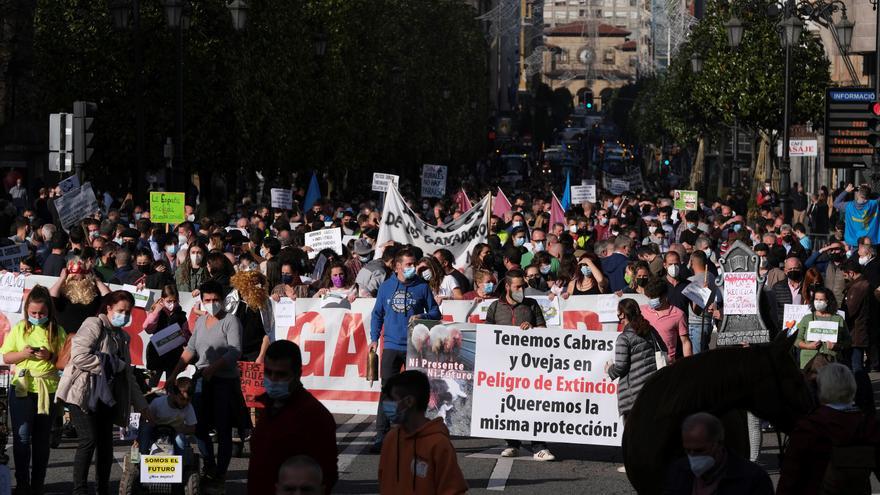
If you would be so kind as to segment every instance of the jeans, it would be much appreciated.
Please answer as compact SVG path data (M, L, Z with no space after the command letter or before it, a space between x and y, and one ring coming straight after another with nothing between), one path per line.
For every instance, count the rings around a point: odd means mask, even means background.
M138 437L139 451L141 455L150 455L150 450L152 445L158 438L156 425L152 423L148 423L141 421L138 428ZM186 456L186 448L189 442L186 435L179 433L175 435L173 445L173 455Z
M225 475L232 457L232 430L235 425L234 416L237 412L240 401L235 394L236 389L240 390L240 381L236 378L222 378L214 377L209 382L200 377L202 384L201 392L195 394L193 403L198 421L196 428L197 445L203 458L206 469L221 477ZM210 434L212 428L216 433L218 444L217 452L215 457L214 446Z
M10 387L9 406L13 435L13 455L14 459L16 484L20 487L30 486L36 491L41 491L44 483L50 452L50 440L53 419L55 411L54 402L54 394L50 395L50 410L48 415L37 414L38 397L36 393L30 393L25 397L16 397L14 387Z
M68 404L72 422L77 431L78 444L73 463L73 495L88 495L88 475L93 457L96 453L96 471L97 491L98 495L109 495L109 480L112 466L114 462L113 447L114 426L113 421L113 408L99 402L96 411L84 411L77 406Z
M865 371L865 353L866 349L859 347L853 347L851 351L851 365L853 373Z
M394 376L399 374L402 366L405 364L406 355L406 351L401 351L389 349L383 349L381 354L380 375L382 388L384 389L389 379ZM390 429L390 425L383 411L381 402L386 398L382 396L378 405L377 420L377 429L375 443L380 444L384 441L384 437Z
M693 354L697 354L706 350L708 350L709 338L709 333L711 329L711 325L709 321L699 324L688 323L688 335L691 342Z

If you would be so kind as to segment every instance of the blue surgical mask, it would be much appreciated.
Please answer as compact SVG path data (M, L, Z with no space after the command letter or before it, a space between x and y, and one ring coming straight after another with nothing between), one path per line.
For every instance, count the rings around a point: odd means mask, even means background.
M539 270L541 274L545 275L549 274L551 270L551 266L549 265L541 265Z
M48 316L40 318L36 318L34 317L28 316L28 321L31 325L40 326L38 325L43 325L49 320Z
M516 247L520 247L524 245L525 243L525 237L519 237L514 239L514 244Z
M585 265L581 265L580 267L580 271L584 277L588 277L591 276L591 270L589 266Z
M165 249L167 253L171 255L175 255L177 253L178 249L177 245L173 244L169 244L171 245L167 245Z
M738 232L741 230L742 226L741 224L734 224L733 227L732 226L734 232Z
M388 422L392 424L400 424L403 422L405 415L399 414L397 409L398 407L397 402L393 400L383 400L381 404L382 410Z
M485 293L490 294L494 291L495 287L495 286L493 282L487 282L483 284L483 289Z
M534 244L533 248L533 252L538 253L536 252L540 252L544 250L544 242L542 241L536 241Z
M691 470L695 476L701 476L711 469L715 464L715 460L712 456L704 455L688 455L688 459Z
M404 269L403 273L404 277L406 280L410 280L415 277L416 273L416 268L414 267L408 267Z
M661 302L660 298L652 298L654 299L649 299L648 303L649 307L650 307L655 310L659 308L661 306Z
M290 382L286 381L274 381L264 377L263 384L265 390L268 396L273 399L283 399L290 395Z
M689 230L693 230L696 229L696 224L692 222L687 222L687 227Z
M123 328L129 323L130 319L130 315L123 313L114 313L110 320L112 326L118 328Z

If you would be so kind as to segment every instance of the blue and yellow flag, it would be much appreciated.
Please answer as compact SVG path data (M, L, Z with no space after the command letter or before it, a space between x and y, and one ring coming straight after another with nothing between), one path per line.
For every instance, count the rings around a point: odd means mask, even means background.
M870 200L862 205L858 205L855 200L848 202L845 211L845 239L847 243L852 246L856 245L860 237L867 236L871 239L873 244L880 244L880 223L878 223L878 200Z

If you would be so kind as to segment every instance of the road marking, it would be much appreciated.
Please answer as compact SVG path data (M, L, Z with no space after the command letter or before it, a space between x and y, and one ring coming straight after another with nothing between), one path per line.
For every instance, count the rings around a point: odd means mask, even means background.
M368 429L357 434L357 435L341 454L338 455L338 473L344 473L354 460L371 446L374 442L370 441L355 441L358 439L374 437L375 433L368 426Z
M337 425L336 434L337 438L343 438L357 426L369 420L371 416L365 415L354 415L347 421L341 425Z
M511 473L515 461L525 461L540 462L531 455L512 457L501 457L499 448L494 448L483 452L468 455L467 458L488 459L496 459L496 463L488 481L487 490L496 491L504 491L506 487L506 483Z
M375 416L369 415L355 415L342 425L337 428L337 439L343 439L341 443L346 444L346 448L338 455L338 471L342 476L358 456L364 453L373 443L372 439L375 435ZM364 429L345 442L344 439L351 435L351 432L361 425L365 425Z

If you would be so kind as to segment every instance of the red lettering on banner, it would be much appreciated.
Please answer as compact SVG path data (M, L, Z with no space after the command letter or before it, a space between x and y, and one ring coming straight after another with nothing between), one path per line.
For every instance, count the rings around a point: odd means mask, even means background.
M131 358L131 364L135 366L144 366L144 343L140 335L143 329L146 313L143 308L132 308L130 324L122 329L131 337L129 347Z
M603 331L602 324L599 320L598 314L592 311L563 311L562 314L563 317L562 328L567 329L574 330L578 329L578 323L583 323L587 330L598 331Z
M448 322L454 322L454 320L453 315L449 314L442 314L441 319L441 321Z
M324 364L325 346L325 341L315 340L301 341L302 334L304 326L308 324L312 326L311 333L316 334L326 334L324 318L319 312L310 311L297 316L295 324L291 326L288 332L287 339L298 344L304 354L308 352L308 362L303 362L303 376L325 376Z
M343 317L336 344L330 370L330 376L341 377L345 376L345 372L348 365L358 365L358 376L366 377L366 364L368 348L366 340L366 332L364 327L362 314L349 312ZM354 346L354 352L349 352L349 343L353 340Z

